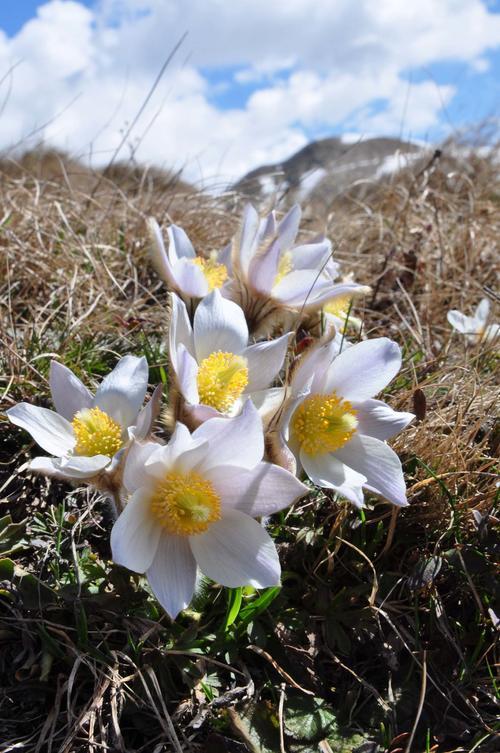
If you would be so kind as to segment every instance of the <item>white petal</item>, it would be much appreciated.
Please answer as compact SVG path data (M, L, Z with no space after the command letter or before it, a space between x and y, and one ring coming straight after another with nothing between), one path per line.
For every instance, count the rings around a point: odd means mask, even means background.
M212 524L206 532L189 538L191 549L201 571L217 583L231 588L248 585L258 588L278 585L280 578L280 565L276 549L272 540L263 527L250 517L237 510L226 510L222 519Z
M406 490L401 463L396 453L385 443L372 437L360 434L356 434L347 444L335 453L338 458L351 468L367 477L366 488L376 492L384 497L394 504L400 506L404 506L408 504L406 497Z
M193 440L188 428L182 422L177 422L174 430L168 444L170 461L175 463L175 459L182 453L192 449L193 445Z
M175 619L179 612L189 605L194 592L196 579L196 562L194 558L187 538L180 536L172 536L162 533L152 565L148 569L146 573L150 585L157 599L171 618Z
M447 313L447 319L450 325L457 331L461 333L474 333L477 328L474 318L465 315L457 310L452 310Z
M201 438L195 438L183 423L177 422L172 436L167 446L162 446L146 460L146 472L158 478L163 478L165 474L174 469L180 472L188 472L199 463L206 453L208 446L207 441Z
M244 274L248 273L249 264L255 249L255 243L259 226L259 217L253 205L249 204L245 207L242 224L239 235L235 242L235 249L237 254L236 259L236 264L240 267Z
M206 440L208 444L207 452L199 466L200 474L220 465L233 465L249 469L253 468L261 461L264 451L264 442L262 422L258 412L251 400L247 400L240 415L234 418L214 418L204 422L193 434L193 438Z
M280 257L282 250L278 237L267 249L261 250L255 253L249 267L248 278L250 285L256 290L268 296L273 286L278 270Z
M218 254L217 261L219 264L223 264L226 268L229 276L231 277L233 276L232 257L232 244L230 241Z
M334 489L338 493L352 502L355 506L360 508L364 506L364 500L362 486L366 485L366 477L346 465L331 453L320 454L314 457L300 450L300 460L303 467L308 476L317 486Z
M281 249L284 250L290 248L293 244L297 235L299 228L301 216L301 207L297 204L290 209L278 225L277 232L277 236L279 240Z
M130 493L134 493L138 488L148 486L152 482L151 475L146 466L147 462L156 451L162 446L155 442L133 442L130 447L126 456L123 479L123 484L126 490Z
M137 573L144 573L151 565L155 556L162 530L157 519L150 513L150 506L149 491L139 488L132 496L112 528L111 535L111 548L113 561Z
M265 427L278 410L280 408L284 405L285 397L285 388L281 387L277 387L250 393L249 396L257 409Z
M82 409L90 407L92 402L92 395L75 374L67 367L55 361L51 361L49 382L51 391L52 399L57 412L69 421L73 419L75 414Z
M29 470L38 473L51 477L62 478L68 478L60 470L59 458L52 458L45 456L40 456L32 459L29 464Z
M173 264L182 258L192 259L196 258L196 253L187 235L183 229L175 225L171 225L167 231L169 238L169 255L170 259Z
M283 365L290 337L290 333L288 333L274 340L266 342L260 342L250 346L245 349L242 354L247 360L248 366L248 383L246 388L246 392L252 392L267 388L275 379L279 373Z
M184 412L190 419L186 421L190 426L197 427L202 423L212 418L226 417L221 412L211 407L202 404L186 402L186 403L183 407Z
M353 407L359 412L357 413L358 425L357 430L363 434L372 436L380 440L387 440L401 431L415 418L414 414L405 412L397 412L381 401L369 399L361 403L353 403Z
M176 289L184 296L190 298L203 298L209 291L207 280L201 268L194 263L193 260L183 257L173 264L173 271L176 282Z
M276 215L275 211L271 211L269 214L260 221L258 235L258 240L257 245L259 245L265 241L270 239L275 236L276 232L277 225L276 220Z
M267 462L261 462L252 470L230 466L218 467L204 476L212 482L215 489L220 496L223 507L229 509L237 509L252 517L268 516L291 505L301 497L308 493L309 489L293 475L282 468Z
M55 459L55 463L68 477L81 478L90 478L98 473L111 464L111 458L104 455L95 455L93 456L73 456Z
M280 413L279 420L279 430L284 440L290 445L291 440L289 426L294 413L303 400L309 393L305 390L303 394L298 397L289 397L285 402Z
M240 354L247 344L248 340L248 329L243 311L237 304L221 296L220 291L215 289L201 301L196 310L194 318L194 343L197 361L200 362L214 352L219 351Z
M200 458L204 456L209 444L202 437L194 437L189 431L185 425L177 422L175 430L168 444L169 456L168 462L177 469L185 471L189 471L198 463Z
M319 243L310 243L295 247L292 251L292 257L293 269L297 270L312 269L319 272L330 256L332 252L331 242L327 239Z
M335 337L326 343L312 347L302 355L294 367L292 372L291 387L293 396L297 397L306 392L323 392L327 377L328 371L334 358L339 354L339 346Z
M191 355L194 355L194 346L192 329L185 304L175 293L170 294L171 306L171 316L168 334L169 356L170 361L174 370L177 371L177 349L179 344L183 345Z
M168 284L170 288L176 289L177 285L173 269L164 245L163 239L159 225L152 217L147 220L147 227L152 243L151 250L152 260L158 274L162 280Z
M488 298L483 298L478 305L475 312L475 318L480 324L482 327L487 321L489 316L490 308L490 302Z
M163 384L159 384L155 389L152 396L144 408L142 408L137 418L136 424L132 429L132 436L138 439L145 439L150 433L154 422L160 413L161 407L161 402L163 390Z
M12 423L28 431L37 444L50 454L57 456L64 456L74 448L76 442L71 424L63 417L51 410L22 402L6 411L7 416Z
M369 294L372 289L368 286L360 285L354 282L334 283L330 280L328 282L328 275L324 273L321 277L321 284L316 284L307 301L305 309L308 310L319 307L338 298L358 296Z
M312 300L313 293L318 293L327 290L331 290L331 282L320 275L319 271L315 270L297 270L291 272L283 277L272 289L272 297L296 308L301 307Z
M397 343L386 338L377 338L358 343L343 351L334 359L327 376L324 386L324 391L328 393L334 391L339 395L349 400L360 401L371 398L383 389L396 375L399 371L401 366L401 352Z
M148 383L148 365L145 357L138 357L127 355L119 360L114 369L103 379L94 397L93 404L101 409L117 422L124 428L135 424L138 415L144 401Z
M182 394L187 401L191 403L199 403L199 396L197 383L198 365L195 359L188 351L184 345L180 344L177 349L177 355L176 359L177 365L177 377L180 389Z
M95 476L110 464L110 458L101 455L91 457L75 456L67 459L61 458L35 457L30 463L29 468L34 472L41 473L48 476L71 480L85 479L89 479Z

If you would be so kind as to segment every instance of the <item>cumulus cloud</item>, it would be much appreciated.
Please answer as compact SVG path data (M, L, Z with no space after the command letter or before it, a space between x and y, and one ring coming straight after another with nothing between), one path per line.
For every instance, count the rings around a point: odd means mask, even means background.
M350 132L423 136L442 121L442 109L456 94L453 85L437 86L428 75L420 76L417 83L408 84L408 72L441 62L465 62L477 73L487 69L487 53L500 43L500 16L492 13L482 0L420 0L416 2L349 0L289 0L285 3L254 0L225 3L214 0L103 0L90 9L75 0L50 0L38 8L37 14L12 39L0 32L0 148L42 139L101 165L109 160L141 106L164 60L184 31L189 33L124 147L123 158L133 149L138 160L184 170L186 177L195 181L234 178L255 166L284 159L307 142L312 134L330 132L341 125Z

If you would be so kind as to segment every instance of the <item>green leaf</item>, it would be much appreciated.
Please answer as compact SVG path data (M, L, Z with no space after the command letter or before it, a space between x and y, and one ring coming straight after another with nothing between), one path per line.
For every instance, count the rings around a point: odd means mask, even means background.
M257 616L267 609L280 592L281 588L280 586L275 586L267 589L256 599L241 609L239 616L240 616L239 628L244 628L249 622L254 620Z
M41 609L50 604L55 603L57 598L55 592L40 580L30 573L23 572L16 568L15 579L19 578L18 583L18 589L21 595L24 607L28 609Z
M225 632L235 621L240 611L242 600L242 587L237 587L239 588L228 589L228 601L224 627Z
M8 558L2 558L0 561L0 580L12 581L14 574L14 568L15 566L13 560Z
M234 710L231 713L231 720L233 729L246 744L248 749L254 753L276 753L279 749L279 721L276 713L272 707L266 702L252 703L245 709L244 713L239 713Z
M337 732L336 716L333 710L322 698L309 697L294 697L287 699L285 706L284 723L287 734L300 741L309 742L323 739Z
M23 538L27 521L25 520L13 524L11 515L8 514L0 518L0 554L5 555L11 554L21 549L27 548L27 542Z
M4 558L0 560L0 580L6 580L12 582L20 594L25 608L30 609L42 608L56 601L56 595L54 591L33 575L25 571L19 567L9 558Z

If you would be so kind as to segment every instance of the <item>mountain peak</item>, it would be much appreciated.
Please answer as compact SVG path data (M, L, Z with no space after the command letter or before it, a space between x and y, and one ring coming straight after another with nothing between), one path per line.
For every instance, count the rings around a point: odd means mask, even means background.
M233 189L252 201L259 203L277 196L282 197L286 195L290 202L314 199L325 202L353 187L360 182L377 180L386 175L406 166L422 154L422 149L417 145L397 138L383 137L369 138L350 143L337 136L311 142L284 161L259 167L249 172L234 185Z

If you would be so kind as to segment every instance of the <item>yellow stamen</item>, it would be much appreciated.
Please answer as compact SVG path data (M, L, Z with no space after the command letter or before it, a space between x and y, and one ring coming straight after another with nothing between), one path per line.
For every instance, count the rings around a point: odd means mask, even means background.
M72 422L76 442L74 453L80 456L93 456L101 454L111 457L123 447L122 427L97 406L93 408L81 410L75 416Z
M150 501L150 508L152 513L164 529L170 534L187 536L199 534L207 530L211 524L221 518L221 509L220 500L211 483L195 472L184 474L170 472L157 485Z
M349 312L349 308L352 300L352 297L345 295L343 296L339 296L326 303L323 308L325 312L332 315L342 319L346 318Z
M197 257L193 261L196 265L200 267L206 279L209 288L209 292L216 288L221 288L228 277L228 272L226 266L218 262L216 252L212 252L208 258Z
M346 444L354 434L358 423L356 416L356 412L349 401L341 399L333 392L326 395L313 395L305 399L298 407L293 415L291 427L293 436L299 443L304 451L313 456L333 452Z
M274 285L277 285L286 275L290 273L293 269L292 253L289 251L285 251L281 256L279 261L278 268L274 281Z
M197 379L197 383L200 403L210 406L222 412L228 411L240 396L248 383L248 371L246 359L229 352L215 351L200 363Z

